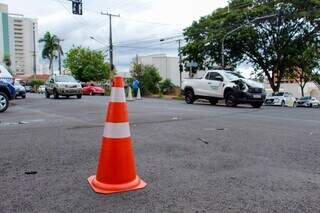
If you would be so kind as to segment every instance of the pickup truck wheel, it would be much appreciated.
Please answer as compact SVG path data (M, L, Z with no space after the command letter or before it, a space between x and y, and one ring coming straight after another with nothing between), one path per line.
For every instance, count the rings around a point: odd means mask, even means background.
M260 107L264 104L262 103L253 103L251 104L253 108L262 108Z
M214 98L210 98L209 101L211 105L216 105L218 102L218 100Z
M236 107L237 105L237 104L234 99L235 99L234 94L231 92L230 92L226 95L225 100L225 102L226 106L231 107Z
M82 97L82 95L80 94L76 96L78 97L76 98L81 99Z
M187 90L185 96L185 102L188 104L193 104L195 100L194 92L191 90Z
M9 100L6 94L2 92L0 92L0 113L1 113L7 110L7 109L9 105Z
M282 101L281 103L281 107L285 107L285 101Z
M55 90L54 89L53 96L54 94L54 99L59 99L59 95L57 91Z

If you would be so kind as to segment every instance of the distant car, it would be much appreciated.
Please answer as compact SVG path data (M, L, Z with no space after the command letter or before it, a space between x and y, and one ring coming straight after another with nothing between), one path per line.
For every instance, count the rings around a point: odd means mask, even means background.
M31 93L33 90L34 89L30 86L25 86L25 88L26 92Z
M285 92L278 92L274 93L270 96L267 97L265 101L265 105L275 106L279 106L283 107L287 106L291 107L295 107L297 103L295 98L291 93Z
M42 94L45 93L45 85L40 85L38 89L38 93Z
M10 83L6 82L0 80L0 113L6 111L9 106L9 101L15 98L15 90L14 86Z
M26 98L26 91L25 87L21 85L19 80L15 80L14 87L16 92L15 97L17 97L15 98L20 97L24 99Z
M84 95L94 95L98 94L100 95L104 95L104 89L100 87L95 85L96 84L90 83L92 84L88 84L84 87L83 87L82 91Z
M58 99L60 95L61 96L69 97L72 96L76 96L79 100L82 96L82 89L81 84L76 81L72 76L66 75L53 75L52 77L51 75L45 85L45 94L46 98L50 98L51 95L53 95L55 99Z
M306 97L301 97L297 102L297 106L300 107L318 107L319 109L320 105L320 101L313 97L309 96L304 96Z

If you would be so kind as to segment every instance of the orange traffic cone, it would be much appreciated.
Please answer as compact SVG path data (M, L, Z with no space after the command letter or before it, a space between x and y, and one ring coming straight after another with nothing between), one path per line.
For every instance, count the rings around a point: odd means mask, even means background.
M124 84L123 77L119 76L114 76L112 82L111 99L109 103L108 109L102 142L102 144L96 176L90 176L88 179L89 183L95 192L107 194L139 189L145 187L147 184L136 175L135 161L131 141L130 129L128 119L128 115L126 99L124 89Z

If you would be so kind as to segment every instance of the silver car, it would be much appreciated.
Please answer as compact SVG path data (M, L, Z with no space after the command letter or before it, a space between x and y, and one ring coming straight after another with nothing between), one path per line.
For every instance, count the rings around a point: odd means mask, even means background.
M76 81L72 76L66 75L53 75L52 77L51 75L45 85L45 94L46 98L50 98L51 94L57 100L60 96L64 96L68 98L71 96L76 96L79 100L82 96L82 89L81 84Z

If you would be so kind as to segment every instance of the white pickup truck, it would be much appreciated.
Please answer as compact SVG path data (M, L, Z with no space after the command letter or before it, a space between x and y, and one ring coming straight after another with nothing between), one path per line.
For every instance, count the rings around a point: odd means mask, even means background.
M200 99L207 99L214 106L219 100L224 99L227 106L231 106L234 107L238 104L251 104L255 108L260 108L263 104L266 97L265 89L262 83L257 82L252 80L246 79L240 75L234 72L222 70L210 70L205 73L204 77L197 79L184 79L182 85L182 93L185 97L186 104L192 104L195 100Z

